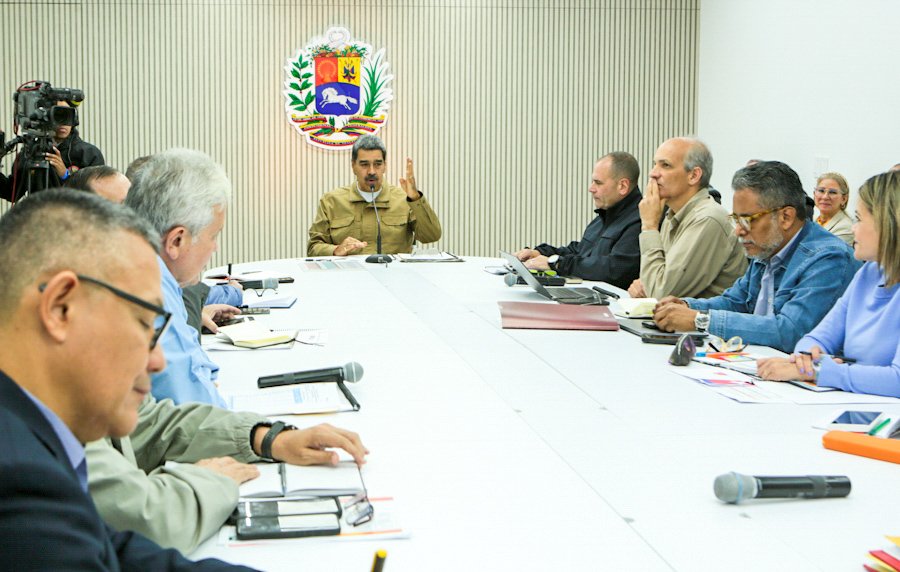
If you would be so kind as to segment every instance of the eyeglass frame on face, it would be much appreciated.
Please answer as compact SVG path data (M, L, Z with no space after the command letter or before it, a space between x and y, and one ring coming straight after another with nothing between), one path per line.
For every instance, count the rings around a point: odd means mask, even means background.
M835 189L823 187L814 189L814 194L823 195L827 195L832 198L837 197L844 196L845 193L839 189Z
M116 296L147 310L154 312L157 316L161 316L164 320L162 325L154 328L154 333L151 339L149 349L152 351L156 346L159 340L168 327L172 317L172 313L157 305L133 295L96 278L76 273L76 277L81 281L99 286L107 290ZM38 285L39 291L43 292L46 287L46 283Z
M785 205L783 206L774 208L750 215L740 215L732 213L727 216L732 220L732 222L739 226L746 232L750 232L752 227L753 222L763 216L780 210L786 208L791 205Z

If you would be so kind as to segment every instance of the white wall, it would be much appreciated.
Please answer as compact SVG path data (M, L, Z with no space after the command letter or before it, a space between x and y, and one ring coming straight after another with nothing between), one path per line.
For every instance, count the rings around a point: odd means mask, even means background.
M699 48L699 101L698 134L710 145L715 161L713 184L724 193L726 206L731 207L731 175L750 158L775 159L786 162L798 172L806 190L811 195L816 175L825 165L817 165L817 158L827 158L827 169L845 174L851 186L851 207L858 187L868 178L900 161L900 2L895 0L702 0Z

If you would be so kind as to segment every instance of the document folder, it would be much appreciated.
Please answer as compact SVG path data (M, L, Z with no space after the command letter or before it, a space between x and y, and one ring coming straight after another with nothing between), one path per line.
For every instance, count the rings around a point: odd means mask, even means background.
M567 305L544 303L516 302L497 302L500 307L502 327L506 329L541 329L564 330L600 330L615 331L619 329L619 324L607 306L577 305Z
M870 436L865 434L843 431L829 431L823 437L823 444L825 448L838 451L895 463L900 463L900 440Z

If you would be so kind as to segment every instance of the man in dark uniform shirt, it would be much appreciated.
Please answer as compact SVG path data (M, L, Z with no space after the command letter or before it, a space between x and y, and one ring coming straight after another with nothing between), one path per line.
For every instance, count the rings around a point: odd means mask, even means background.
M587 227L581 240L571 242L567 246L557 247L547 244L541 244L532 249L528 248L519 251L515 254L528 268L538 270L553 270L564 276L574 276L589 280L603 281L625 289L639 275L640 267L639 237L641 224L638 206L642 196L636 184L641 172L635 157L626 152L612 152L595 162L589 191L592 196L597 216Z

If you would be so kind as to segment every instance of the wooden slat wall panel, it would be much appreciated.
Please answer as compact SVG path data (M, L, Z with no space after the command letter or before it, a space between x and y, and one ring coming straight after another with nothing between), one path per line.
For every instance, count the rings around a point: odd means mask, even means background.
M0 127L11 129L13 89L24 80L45 79L58 86L83 88L88 98L81 109L83 135L102 149L109 163L123 170L133 158L177 145L205 150L224 165L235 186L234 202L215 263L302 256L319 195L350 180L349 154L322 151L308 146L286 122L282 92L284 62L312 36L321 35L330 25L343 25L376 49L385 46L393 75L394 98L388 123L381 133L389 148L388 177L396 184L407 156L414 157L419 182L445 226L441 247L469 255L494 255L498 248L514 249L542 241L561 243L577 238L593 214L587 188L593 160L611 150L627 150L637 155L646 176L655 147L668 136L694 133L696 126L698 0L445 1L437 4L424 0L253 1L197 0L192 2L72 0L65 2L0 2L0 34L5 38L0 76ZM6 173L13 158L2 161Z

